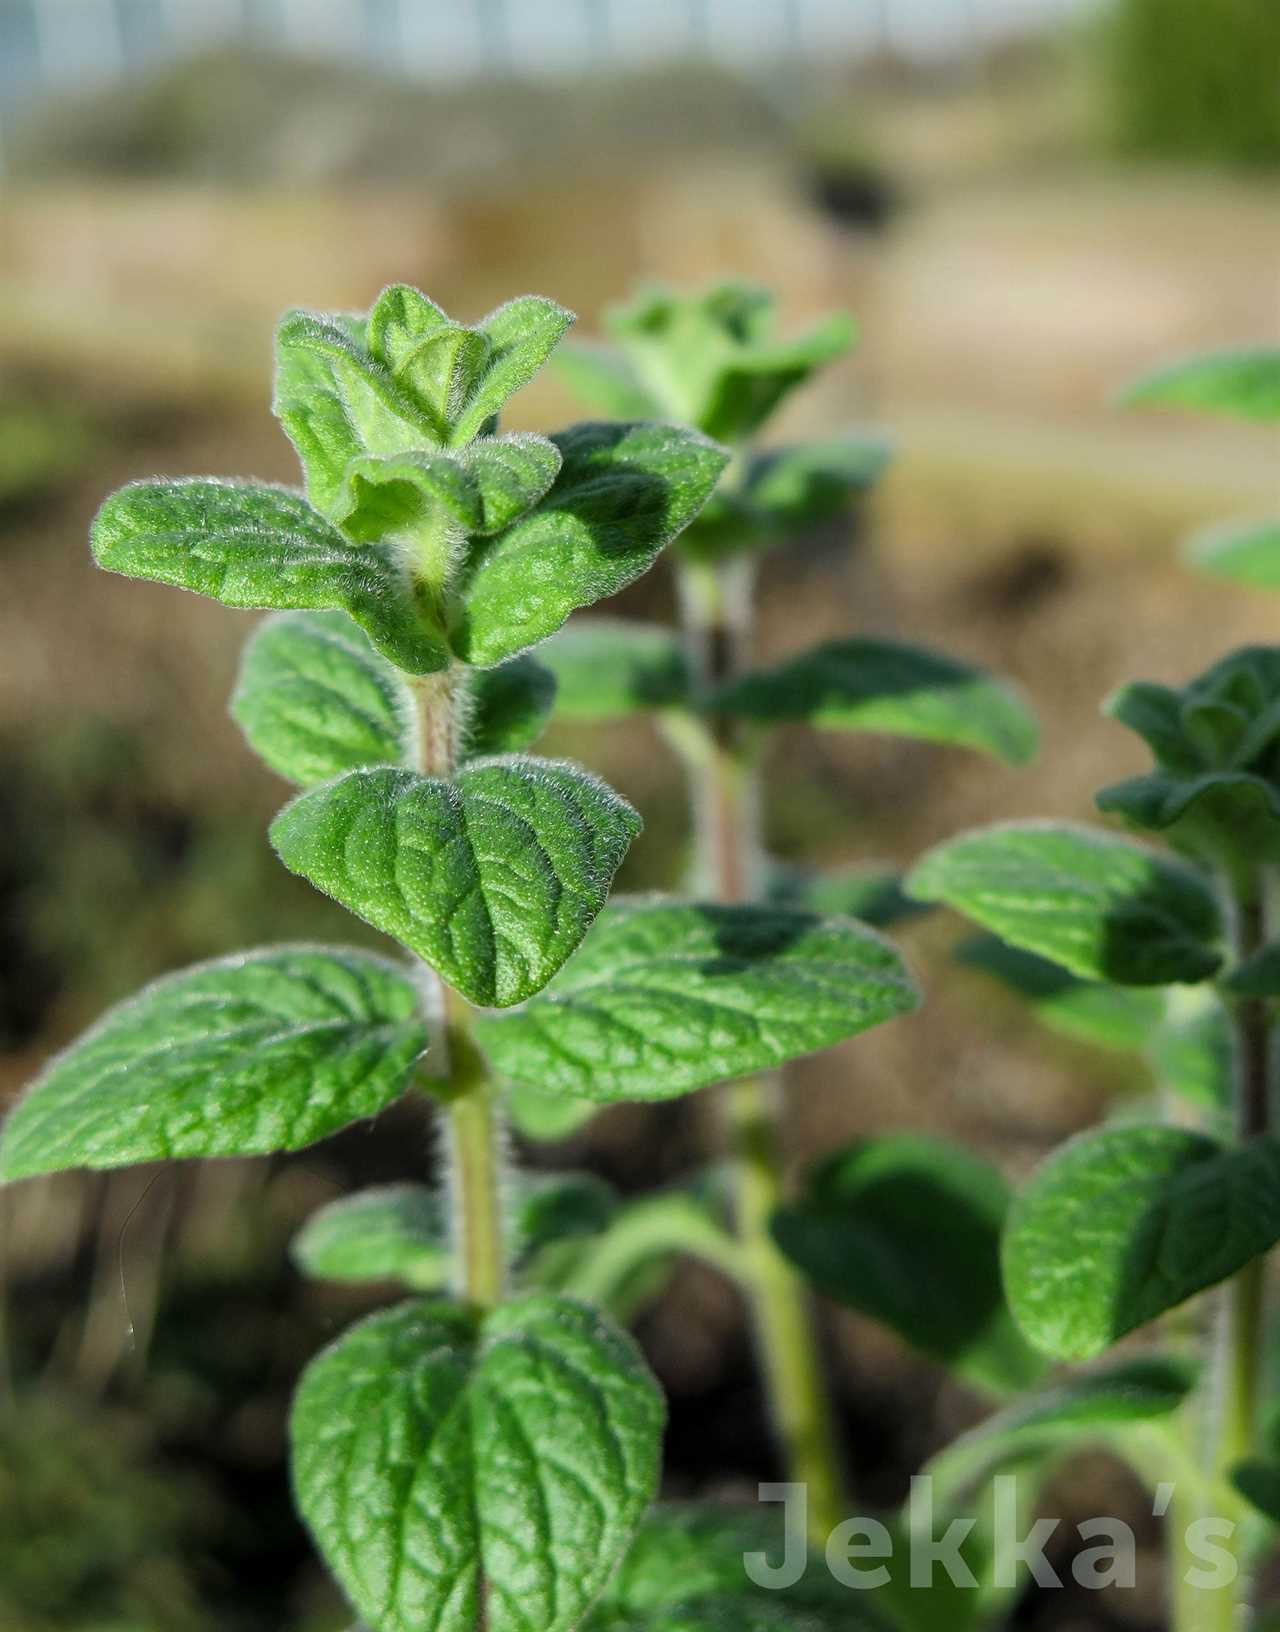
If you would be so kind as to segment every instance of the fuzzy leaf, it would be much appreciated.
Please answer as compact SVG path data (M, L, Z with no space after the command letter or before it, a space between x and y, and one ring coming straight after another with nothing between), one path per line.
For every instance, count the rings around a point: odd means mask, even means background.
M275 818L270 837L286 866L421 957L474 1004L507 1006L537 993L575 950L607 896L612 878L640 824L634 810L598 780L566 763L513 757L471 762L450 782L393 769L358 770L300 795Z
M1161 368L1135 381L1124 390L1120 400L1127 406L1161 405L1223 413L1237 417L1267 422L1280 421L1280 347L1258 345L1226 349L1192 356Z
M465 448L461 456L479 494L482 520L476 531L484 536L500 532L536 505L552 487L561 468L562 456L555 442L543 436L525 432L480 438Z
M543 662L527 653L492 669L473 671L469 678L471 706L467 735L467 757L471 759L515 752L528 748L541 734L555 706L557 684L555 675Z
M235 955L164 977L109 1013L51 1063L12 1110L0 1139L0 1179L8 1180L75 1167L108 1168L148 1161L297 1150L383 1108L403 1093L427 1041L413 984L399 967L367 953L303 946Z
M343 608L362 626L380 652L400 668L415 673L434 672L448 665L449 653L441 638L419 620L395 562L373 544L353 544L299 495L280 487L205 479L132 483L106 499L93 523L91 541L96 560L108 570L188 589L239 608Z
M999 1237L1009 1203L1009 1189L996 1169L963 1149L933 1138L904 1133L862 1141L830 1156L811 1172L799 1198L774 1214L771 1230L784 1253L824 1294L887 1325L904 1340L982 1386L1004 1392L1027 1386L1043 1369L1043 1363L1028 1349L1008 1313L1001 1282Z
M281 319L276 331L276 373L273 409L294 446L304 470L308 498L327 515L339 497L345 470L352 458L362 454L395 455L414 449L441 445L446 429L366 349L363 319L292 310Z
M642 384L624 353L614 347L594 342L574 341L557 350L554 366L570 390L592 408L618 419L629 420L643 419L660 420L664 417L662 403Z
M575 320L575 315L548 298L530 295L507 301L475 325L489 344L487 362L466 404L453 425L452 444L461 447L480 435L503 407L508 399L532 378Z
M786 908L696 905L641 899L613 904L548 994L514 1014L481 1019L476 1035L493 1064L505 1075L538 1088L601 1101L667 1098L822 1049L917 1006L918 992L894 948L853 920L826 919Z
M440 594L454 560L448 544L463 535L480 532L483 518L480 490L461 460L439 451L413 449L385 455L357 454L346 465L339 490L330 508L335 521L349 537L362 544L383 543L402 547L418 574L429 578Z
M712 489L728 457L724 450L693 432L669 426L593 424L575 426L553 438L564 459L558 478L539 505L496 537L474 546L468 559L464 614L453 640L458 655L476 667L495 664L555 632L573 610L615 593L646 570L669 541L691 520Z
M477 385L490 357L491 346L487 337L477 329L453 322L437 305L411 286L400 284L384 289L370 312L366 331L370 356L388 370L430 420L442 440L447 439L456 416Z
M1164 1011L1164 994L1157 990L1113 985L1081 978L1049 960L1006 944L998 936L982 934L965 939L954 951L958 962L994 977L1029 1004L1039 1019L1054 1031L1103 1048L1132 1053L1142 1051L1161 1022Z
M1006 823L964 833L929 852L906 880L909 893L920 899L945 903L1016 946L1039 955L1085 978L1138 986L1201 981L1215 972L1221 960L1216 944L1222 929L1217 901L1210 887L1196 874L1148 850L1084 826L1031 821Z
M682 706L688 699L691 684L679 634L665 626L618 618L588 617L573 619L540 649L539 656L557 677L556 714L562 718L597 721L618 718L633 713Z
M1280 1240L1280 1143L1265 1137L1231 1150L1200 1134L1173 1127L1125 1125L1079 1135L1048 1160L1015 1201L1004 1240L1005 1283L1015 1316L1032 1343L1057 1358L1080 1360L1094 1356L1131 1331L1235 1273Z
M409 752L413 698L395 668L377 653L359 627L344 613L335 611L276 613L260 622L246 647L230 710L255 752L277 773L304 788L359 766L405 763Z
M1034 754L1037 737L1035 722L1021 698L987 672L932 652L884 640L855 639L829 642L772 669L752 672L712 697L711 707L765 724L802 720L822 729L881 732L987 751L1011 764L1025 764Z
M397 1280L422 1292L444 1286L450 1271L447 1221L439 1194L425 1185L405 1183L371 1187L339 1198L313 1213L292 1243L292 1255L300 1270L313 1277L344 1281Z
M295 1489L301 1511L329 1565L372 1632L473 1632L482 1621L488 1632L572 1632L621 1557L655 1490L663 1415L661 1396L632 1342L584 1306L541 1294L513 1301L480 1320L456 1305L416 1301L376 1314L348 1332L310 1364L296 1397L291 1424Z
M1280 518L1270 517L1251 521L1222 523L1195 533L1186 544L1186 556L1190 563L1211 576L1253 588L1272 590L1280 589Z

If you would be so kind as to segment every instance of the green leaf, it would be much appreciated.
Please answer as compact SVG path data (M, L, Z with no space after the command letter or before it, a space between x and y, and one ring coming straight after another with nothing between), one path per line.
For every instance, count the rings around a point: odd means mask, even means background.
M456 447L468 443L481 434L511 396L531 380L575 320L575 315L552 300L527 294L507 302L490 313L476 326L489 344L488 360L465 406L453 425L452 442Z
M1034 755L1038 733L1032 716L1016 694L985 671L926 650L884 640L854 639L829 642L774 668L752 672L710 698L710 707L766 724L803 720L821 729L881 732L987 751L1011 764L1024 764Z
M864 1140L832 1155L811 1172L798 1199L775 1212L771 1231L786 1256L826 1295L887 1325L907 1342L983 1387L1004 1391L1025 1387L1043 1371L1043 1363L1026 1347L1006 1308L1000 1272L1000 1235L1009 1202L1008 1186L993 1166L955 1145L911 1133Z
M441 439L446 441L456 417L477 385L489 359L491 348L488 338L477 329L452 322L441 309L413 287L401 284L385 288L370 312L367 331L370 356L385 367L421 408Z
M558 477L541 504L495 537L473 546L466 565L465 606L453 640L458 655L475 666L493 665L552 634L574 610L617 592L649 568L664 546L691 520L712 489L728 457L724 450L691 431L669 426L596 424L577 425L553 438L564 459Z
M621 618L587 617L573 619L540 649L539 655L557 678L556 714L566 719L600 721L686 704L690 693L690 676L679 634L669 627Z
M447 1221L439 1195L424 1184L400 1183L367 1188L344 1196L315 1211L293 1241L291 1253L300 1270L312 1277L346 1281L397 1280L419 1291L435 1290L447 1282L450 1270Z
M1212 576L1252 588L1271 590L1280 589L1280 518L1270 517L1258 520L1226 522L1198 532L1187 541L1186 557L1192 565Z
M894 948L870 930L849 920L827 919L787 908L697 905L638 899L612 905L552 989L514 1014L483 1018L476 1029L481 1046L499 1072L542 1089L602 1101L667 1098L827 1047L917 1006L918 992Z
M1229 862L1233 856L1246 855L1273 860L1280 859L1280 787L1252 774L1237 772L1211 772L1195 777L1177 777L1158 772L1125 780L1100 790L1095 800L1100 811L1118 816L1135 829L1159 833L1190 854L1209 860Z
M1089 1359L1131 1331L1232 1275L1280 1239L1280 1143L1265 1137L1231 1150L1200 1134L1174 1127L1125 1125L1084 1134L1072 1140L1044 1164L1014 1203L1004 1239L1005 1283L1015 1316L1032 1343L1061 1359Z
M356 951L289 946L227 957L161 978L107 1016L54 1060L18 1102L0 1136L0 1179L10 1180L72 1167L109 1168L138 1162L298 1150L362 1118L372 1116L402 1094L427 1043L415 990L405 971L380 958Z
M595 1236L606 1229L619 1210L619 1193L606 1181L589 1172L541 1173L526 1173L517 1177L513 1229L517 1254L528 1257L577 1238Z
M302 1514L346 1593L373 1632L473 1632L482 1621L489 1632L572 1632L606 1583L655 1492L663 1416L662 1397L633 1344L593 1311L562 1299L537 1294L507 1304L482 1319L455 1305L415 1301L380 1313L356 1326L310 1364L296 1397L291 1425L295 1490Z
M662 403L644 387L625 355L617 348L595 342L574 341L558 350L555 357L555 367L568 388L588 405L614 418L627 420L646 419L661 420L664 416Z
M582 1098L548 1092L517 1082L507 1084L505 1100L507 1113L512 1126L526 1138L536 1142L557 1142L568 1138L601 1110L596 1102Z
M605 901L612 878L640 824L634 811L599 780L566 763L513 757L471 762L451 782L394 769L358 770L300 795L275 818L269 836L285 865L421 957L474 1004L506 1007L538 992L574 951Z
M1255 954L1239 963L1222 978L1219 984L1223 990L1235 996L1251 998L1265 998L1280 997L1280 942L1272 942Z
M1217 412L1247 419L1269 422L1280 420L1280 347L1260 345L1225 349L1196 355L1167 365L1135 381L1125 389L1119 400L1127 406L1161 405Z
M304 788L359 766L404 763L409 755L413 698L396 669L377 653L362 631L344 612L305 611L276 614L260 622L245 649L230 709L254 751L275 772Z
M946 903L1019 948L1038 954L1084 978L1137 986L1199 981L1213 974L1221 961L1216 944L1223 928L1214 892L1200 876L1148 850L1082 825L1024 821L999 824L960 835L930 851L907 878L908 893L922 900Z
M886 468L892 453L885 441L846 433L815 442L768 451L755 456L749 464L745 482L745 496L751 508L777 530L810 526L844 511L852 494L870 488Z
M767 891L769 899L785 905L799 906L821 914L852 917L881 930L926 912L927 906L911 899L902 892L902 871L891 866L869 863L823 872L775 864L771 869Z
M1231 1483L1253 1508L1273 1525L1280 1525L1280 1463L1268 1462L1261 1458L1250 1458L1236 1466L1231 1473Z
M1049 960L1009 945L994 935L980 934L964 940L954 951L958 962L994 977L1028 1003L1042 1022L1057 1032L1100 1047L1125 1052L1142 1052L1164 1015L1164 994L1157 990L1118 986L1081 978Z
M108 570L192 590L239 608L343 608L362 626L380 652L400 668L413 673L434 672L448 665L450 655L441 638L418 618L395 561L374 544L353 544L297 494L280 487L205 479L132 483L106 499L92 525L91 540L95 558Z
M557 683L555 675L543 662L527 653L488 670L473 671L469 677L470 714L467 723L467 757L471 759L525 750L540 736L555 706Z
M561 468L562 454L554 441L533 433L525 432L479 438L461 451L461 458L480 496L481 520L476 531L484 537L501 531L534 507L552 487Z
M1178 995L1192 1000L1190 1004L1178 1001L1169 1017L1152 1033L1147 1052L1151 1068L1161 1086L1209 1112L1229 1113L1234 1095L1235 1063L1231 1029L1223 1009L1207 987Z
M366 350L362 319L295 310L285 314L276 329L276 373L273 409L293 444L303 466L308 497L326 515L339 498L344 473L350 460L359 454L394 455L413 449L442 444L445 427Z

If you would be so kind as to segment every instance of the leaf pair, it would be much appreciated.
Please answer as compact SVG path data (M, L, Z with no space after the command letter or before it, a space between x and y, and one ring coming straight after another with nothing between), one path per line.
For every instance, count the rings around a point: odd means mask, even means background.
M541 1294L514 1301L481 1318L454 1304L415 1301L379 1313L350 1330L308 1366L296 1396L291 1421L293 1476L298 1505L324 1556L371 1632L472 1632L480 1624L492 1632L572 1632L606 1584L655 1493L664 1411L660 1392L631 1341L582 1304Z
M471 501L484 526L510 512L509 497L470 493L449 475L454 461L414 454L356 462L343 529L289 490L257 484L199 480L131 483L106 501L93 524L92 545L99 563L110 570L189 589L237 607L345 610L363 628L381 655L410 674L436 672L457 659L480 668L496 665L553 633L573 610L619 590L646 570L703 503L725 463L725 452L691 432L660 426L581 425L544 444L561 462L553 483L539 498L537 488L551 465L531 455L543 443L506 444L502 459L488 461L508 479L519 464L530 481L518 494L532 506L490 534L468 533Z

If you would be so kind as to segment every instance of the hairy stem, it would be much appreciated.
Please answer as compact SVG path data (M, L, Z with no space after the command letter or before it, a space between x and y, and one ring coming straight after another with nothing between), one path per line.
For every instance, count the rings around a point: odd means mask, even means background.
M1244 1625L1249 1583L1241 1541L1248 1508L1235 1498L1229 1477L1234 1466L1255 1451L1259 1434L1264 1380L1263 1361L1266 1259L1259 1255L1220 1290L1215 1332L1209 1421L1212 1441L1212 1465L1231 1511L1222 1514L1236 1525L1228 1547L1236 1558L1239 1574L1234 1584L1221 1592L1201 1591L1200 1619L1194 1625L1209 1625L1206 1615L1218 1614L1212 1625L1227 1629ZM1236 1078L1235 1109L1237 1137L1243 1141L1268 1133L1271 1123L1271 1030L1267 1004L1257 999L1243 998L1231 1003ZM1246 959L1261 949L1266 939L1265 879L1258 868L1233 881L1233 942L1237 960Z
M726 1085L721 1093L730 1150L737 1225L761 1362L788 1479L806 1487L811 1537L822 1546L843 1515L842 1485L833 1415L819 1354L812 1308L804 1285L773 1242L768 1222L784 1196L777 1080L753 1078ZM725 902L749 900L760 894L762 865L758 812L758 783L738 720L712 712L705 716L706 737L690 760L697 824L699 883ZM737 561L724 568L682 567L681 602L691 668L704 694L731 680L744 668L750 639L752 589L749 564Z
M452 989L439 981L442 1040L446 1061L447 1134L445 1143L458 1293L479 1309L491 1309L503 1300L506 1275L503 1222L505 1148L499 1115L486 1064L470 1035L470 1005ZM409 679L415 707L414 734L415 768L425 775L450 779L456 768L463 725L460 671L453 669Z

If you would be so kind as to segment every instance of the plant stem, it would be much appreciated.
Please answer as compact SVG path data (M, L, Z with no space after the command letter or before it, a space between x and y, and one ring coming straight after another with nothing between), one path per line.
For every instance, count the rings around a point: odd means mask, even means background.
M1190 1593L1202 1600L1194 1626L1208 1625L1206 1614L1216 1614L1223 1630L1242 1626L1248 1598L1248 1580L1240 1537L1248 1508L1234 1499L1230 1478L1232 1468L1256 1450L1262 1404L1266 1258L1258 1256L1221 1289L1214 1346L1210 1416L1213 1467L1219 1488L1231 1494L1227 1516L1237 1527L1227 1545L1236 1557L1240 1573L1234 1585L1222 1593ZM1271 1030L1267 1003L1245 997L1230 1004L1235 1047L1235 1111L1237 1136L1242 1142L1268 1133L1271 1123ZM1233 937L1236 958L1243 961L1261 949L1266 939L1265 883L1261 870L1254 867L1232 881Z
M489 1310L501 1303L505 1291L506 1267L503 1235L504 1141L487 1067L471 1036L469 1004L442 981L436 981L441 995L441 1017L447 1076L444 1091L447 1119L446 1143L457 1292L478 1309ZM455 772L463 726L459 671L453 669L409 679L415 706L415 768L425 775L450 779Z
M730 1150L737 1223L759 1352L788 1480L806 1487L811 1538L822 1546L843 1516L842 1479L836 1451L837 1435L818 1349L812 1307L803 1283L773 1242L768 1224L785 1195L776 1079L752 1078L728 1084L721 1092ZM706 735L690 763L695 803L700 884L725 903L751 900L760 894L762 865L758 810L759 784L737 719L711 712L704 716ZM733 679L745 667L751 632L751 567L744 559L713 569L686 563L681 568L681 601L690 666L703 694Z

